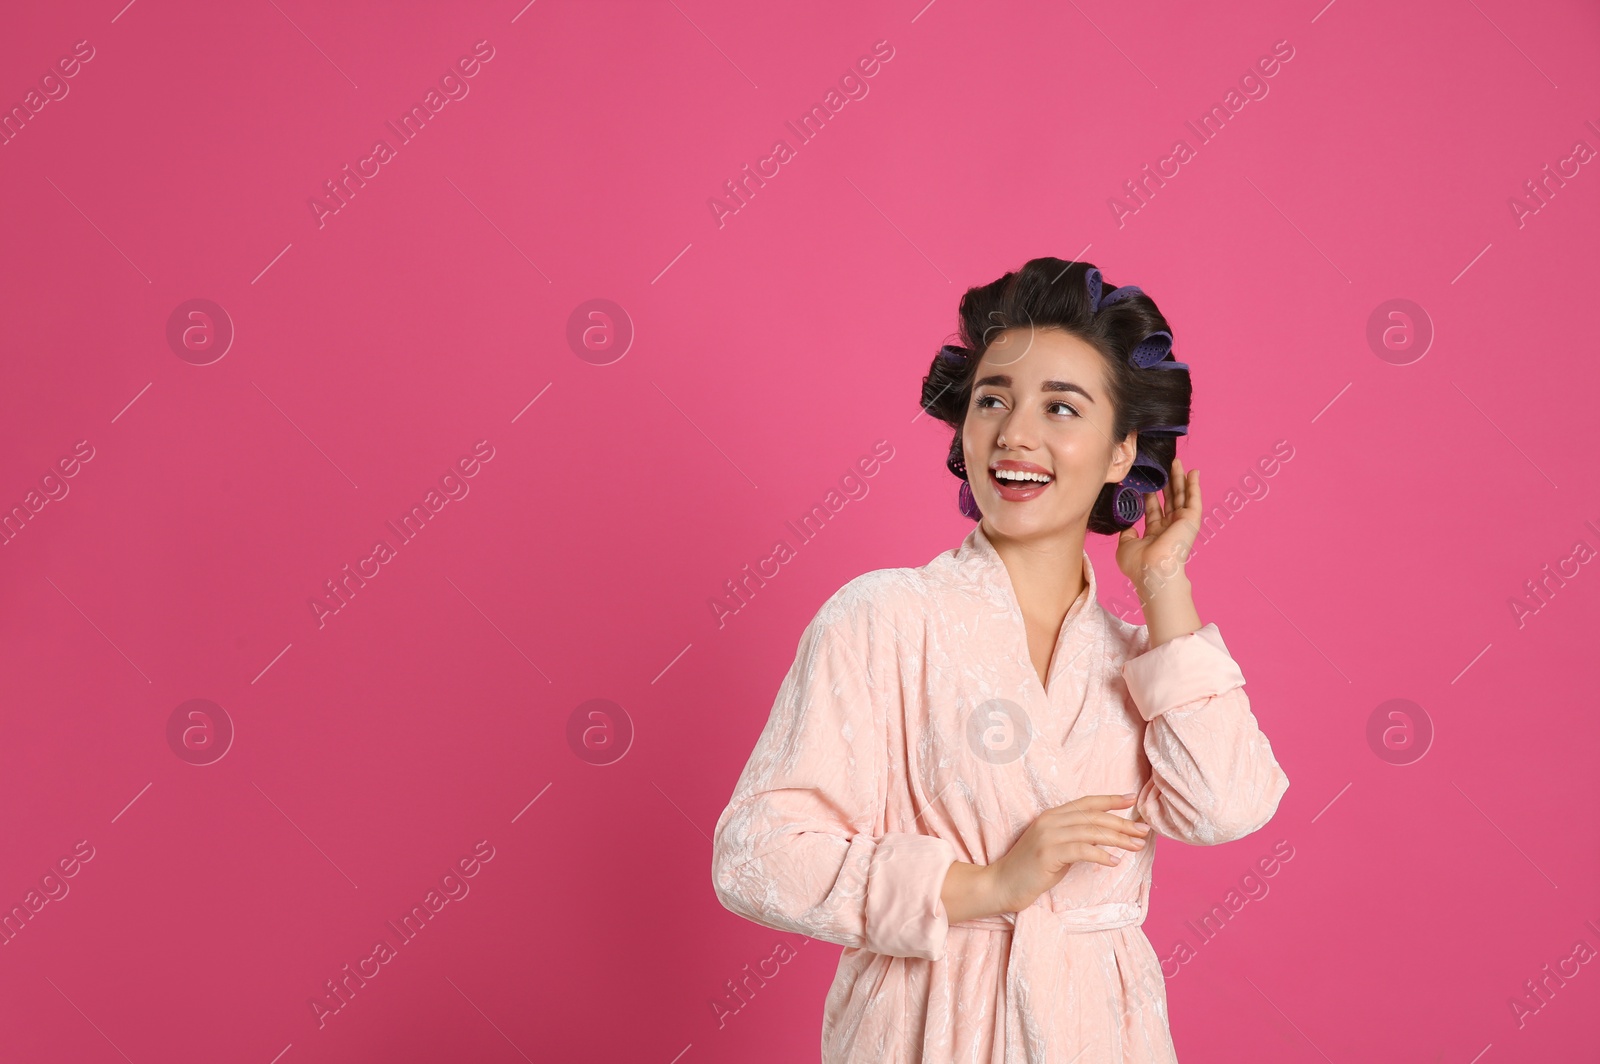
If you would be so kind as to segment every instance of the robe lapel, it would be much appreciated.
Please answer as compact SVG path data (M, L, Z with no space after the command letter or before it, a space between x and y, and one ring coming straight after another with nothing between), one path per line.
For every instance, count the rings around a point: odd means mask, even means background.
M1103 649L1104 626L1100 621L1095 570L1086 550L1082 555L1086 585L1067 613L1057 637L1048 672L1048 686L1041 685L1029 655L1026 626L1009 572L980 524L969 533L961 548L962 572L976 583L995 623L1005 632L1005 661L990 663L1011 681L1009 688L1027 694L1022 704L1033 734L1023 758L1024 768L1042 808L1076 798L1077 792L1068 794L1077 781L1064 777L1061 755L1087 703L1094 668Z

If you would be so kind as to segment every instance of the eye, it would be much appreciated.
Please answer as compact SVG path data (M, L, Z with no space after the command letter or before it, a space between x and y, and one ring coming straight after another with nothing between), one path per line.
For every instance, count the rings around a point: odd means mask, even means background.
M1063 401L1054 401L1048 404L1048 408L1060 407L1071 413L1074 416L1081 416L1077 410L1069 404Z
M992 394L986 394L975 399L974 404L974 408L989 408L986 405L989 400L999 400L999 396Z

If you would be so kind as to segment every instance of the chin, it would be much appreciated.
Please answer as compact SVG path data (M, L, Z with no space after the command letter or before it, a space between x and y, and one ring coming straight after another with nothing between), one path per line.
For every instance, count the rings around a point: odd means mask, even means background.
M983 509L984 518L995 530L1008 537L1015 538L1065 531L1072 526L1072 521L1067 515L1044 511L1024 512L1005 512L1011 508L997 499L991 504L995 509Z

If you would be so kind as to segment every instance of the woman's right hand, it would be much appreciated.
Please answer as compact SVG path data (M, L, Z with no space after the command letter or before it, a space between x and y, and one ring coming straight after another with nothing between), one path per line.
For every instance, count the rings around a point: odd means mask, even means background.
M1109 810L1132 806L1136 795L1089 795L1044 811L1022 834L1003 857L988 866L990 896L1001 912L1018 912L1032 904L1043 893L1057 884L1074 862L1090 862L1114 867L1120 862L1101 845L1136 851L1144 848L1150 825L1112 814Z

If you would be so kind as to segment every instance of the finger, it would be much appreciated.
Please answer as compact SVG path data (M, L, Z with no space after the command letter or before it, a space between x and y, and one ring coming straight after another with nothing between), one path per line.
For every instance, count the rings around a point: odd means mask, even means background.
M1102 813L1088 814L1094 819L1079 821L1083 823L1091 823L1098 827L1103 829L1131 834L1135 837L1144 837L1148 830L1148 825L1141 821L1135 821L1114 813Z
M1144 847L1146 843L1146 837L1126 828L1116 829L1097 829L1097 834L1091 840L1100 844L1114 846L1125 849L1135 849Z
M1092 824L1078 824L1066 829L1071 832L1077 841L1093 842L1118 846L1124 848L1133 848L1133 844L1143 845L1148 836L1134 829L1130 822L1120 821L1119 826Z
M1146 537L1153 537L1159 534L1165 525L1158 494L1143 494L1144 504L1144 532Z
M1046 810L1040 815L1053 819L1065 818L1070 819L1074 814L1097 813L1108 810L1124 810L1134 803L1134 795L1106 794L1087 794L1081 797Z
M1175 513L1183 511L1186 501L1186 479L1180 458L1174 457L1169 478L1169 483L1173 489L1173 509Z
M1045 837L1060 842L1097 839L1143 839L1149 836L1149 825L1110 812L1098 813L1067 812L1057 815L1043 825Z
M1128 817L1112 811L1067 811L1060 814L1059 818L1064 824L1124 831L1136 824Z
M1130 805L1136 800L1136 792L1123 795L1086 795L1055 807L1051 811L1085 812L1106 810Z
M1094 863L1114 867L1120 863L1120 858L1099 847L1084 843L1071 845L1062 853L1068 863Z

